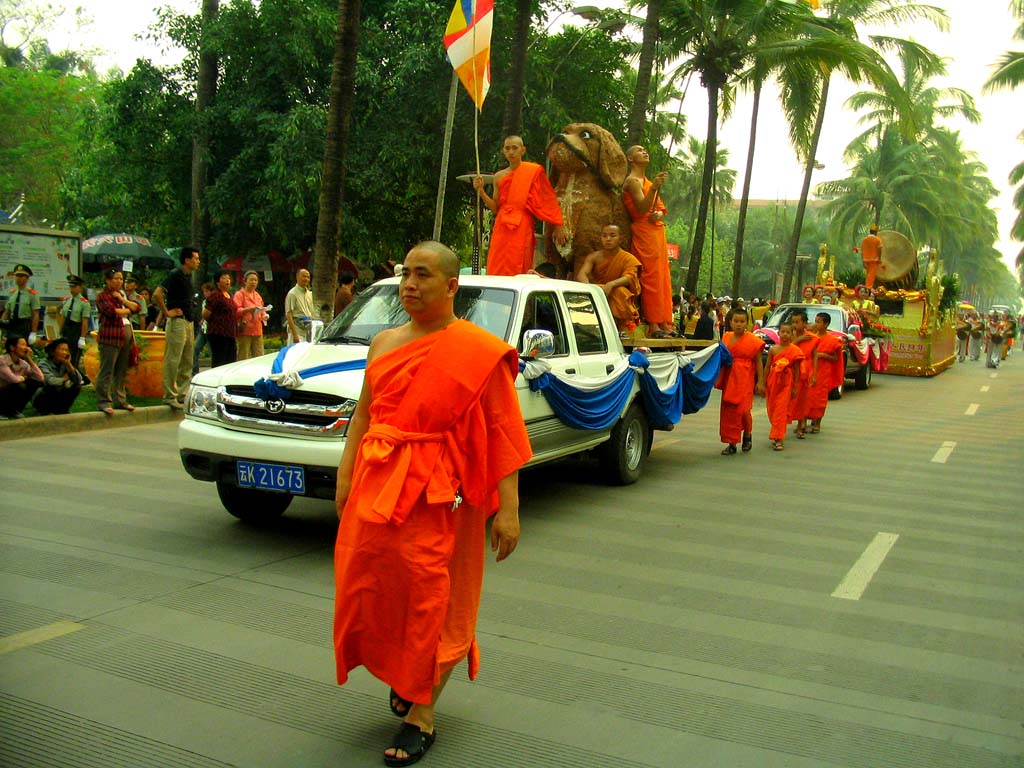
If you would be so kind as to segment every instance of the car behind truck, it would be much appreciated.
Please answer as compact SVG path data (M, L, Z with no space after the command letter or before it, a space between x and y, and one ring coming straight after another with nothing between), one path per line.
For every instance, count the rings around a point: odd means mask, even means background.
M264 521L282 514L296 495L333 499L336 475L350 420L361 390L370 340L382 330L398 326L409 320L398 297L399 279L388 279L370 286L324 329L315 343L295 345L281 352L204 371L192 379L184 419L179 428L179 451L184 468L194 478L215 483L222 503L230 513L246 521ZM530 276L508 277L463 276L455 300L455 314L502 338L520 351L524 369L515 382L533 453L527 467L585 452L597 453L602 478L621 485L639 479L657 428L672 429L662 412L652 414L638 383L641 376L629 367L636 363L623 346L602 287ZM571 395L576 384L591 391L612 379L625 384L609 423L596 428L579 428L554 410L547 395L529 382L539 371ZM660 356L659 369L688 372L692 368L673 351L650 356L651 370ZM703 362L717 367L720 358L714 348L701 353Z

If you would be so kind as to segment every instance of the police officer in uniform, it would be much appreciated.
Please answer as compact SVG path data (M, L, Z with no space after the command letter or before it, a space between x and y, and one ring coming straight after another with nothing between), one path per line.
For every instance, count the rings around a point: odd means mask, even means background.
M17 264L13 271L17 287L11 291L7 298L4 310L0 319L6 322L7 336L24 336L30 345L35 344L40 315L40 302L38 294L34 289L28 288L28 280L33 274L32 270L24 264Z
M76 275L69 275L68 280L70 295L63 299L58 320L61 329L60 337L67 342L71 355L71 362L73 367L78 369L82 352L85 348L91 307L88 299L83 293L84 280Z

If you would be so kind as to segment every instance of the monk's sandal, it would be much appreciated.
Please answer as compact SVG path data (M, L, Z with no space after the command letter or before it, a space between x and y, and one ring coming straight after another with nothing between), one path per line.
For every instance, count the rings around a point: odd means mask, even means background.
M386 766L407 766L416 763L424 756L436 739L436 727L433 733L424 733L417 725L410 723L403 723L388 748L406 753L406 757L390 756L384 755L384 762Z

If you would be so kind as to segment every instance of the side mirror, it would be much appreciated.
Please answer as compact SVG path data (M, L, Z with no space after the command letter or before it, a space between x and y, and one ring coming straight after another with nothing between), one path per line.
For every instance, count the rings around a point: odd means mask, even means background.
M523 336L522 351L521 356L528 359L545 358L552 356L554 353L554 335L549 331L545 330L533 329L525 332Z

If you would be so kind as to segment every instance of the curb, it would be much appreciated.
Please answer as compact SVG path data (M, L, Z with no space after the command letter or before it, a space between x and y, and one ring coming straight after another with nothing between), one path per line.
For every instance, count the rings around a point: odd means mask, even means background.
M40 416L0 422L0 442L22 439L105 429L132 427L171 421L180 421L183 417L183 412L165 405L138 407L134 412L118 411L111 417L98 411L57 415Z

